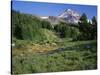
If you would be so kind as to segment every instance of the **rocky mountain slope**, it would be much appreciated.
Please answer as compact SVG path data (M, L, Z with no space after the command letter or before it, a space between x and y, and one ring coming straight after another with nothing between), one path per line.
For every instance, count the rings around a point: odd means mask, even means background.
M41 17L43 19L47 20L52 24L58 24L60 22L73 23L75 24L76 22L77 24L80 18L80 14L77 12L73 10L69 9L65 9L61 14L57 16L53 16Z

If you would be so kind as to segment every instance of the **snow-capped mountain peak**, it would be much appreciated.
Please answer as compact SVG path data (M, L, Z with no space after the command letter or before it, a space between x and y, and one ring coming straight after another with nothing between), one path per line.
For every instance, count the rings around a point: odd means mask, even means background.
M68 23L78 23L78 22L80 18L80 14L77 12L73 10L69 9L65 9L59 16L52 16L44 17L40 17L43 19L47 19L47 20L51 22L49 23L53 23L56 24L60 22L61 21Z
M65 19L64 20L68 22L77 23L78 22L80 18L80 14L75 11L74 11L70 9L65 9L64 12L63 12L57 17L61 18Z

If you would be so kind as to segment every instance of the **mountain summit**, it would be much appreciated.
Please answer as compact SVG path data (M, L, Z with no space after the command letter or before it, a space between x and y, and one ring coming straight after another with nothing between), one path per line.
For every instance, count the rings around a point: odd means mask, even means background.
M80 14L77 12L70 9L65 9L63 13L62 13L57 17L62 18L65 22L72 23L78 23L78 22L80 18Z
M69 9L65 9L60 15L56 16L49 16L45 18L41 17L42 19L46 19L52 24L56 24L62 21L62 22L71 23L75 23L73 24L78 23L78 22L80 18L80 14L77 12L73 10Z

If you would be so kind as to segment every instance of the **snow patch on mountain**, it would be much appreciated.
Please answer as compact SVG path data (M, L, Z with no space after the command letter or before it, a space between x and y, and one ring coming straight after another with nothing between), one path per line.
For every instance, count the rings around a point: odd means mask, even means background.
M60 15L56 16L51 16L39 17L42 19L46 19L47 20L52 24L57 24L62 21L62 22L71 23L78 23L80 18L81 17L79 13L73 10L69 9L65 9Z

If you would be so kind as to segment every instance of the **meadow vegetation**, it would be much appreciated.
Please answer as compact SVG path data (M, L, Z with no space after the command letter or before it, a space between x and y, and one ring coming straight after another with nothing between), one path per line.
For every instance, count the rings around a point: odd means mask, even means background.
M62 22L56 25L51 25L48 21L40 19L41 18L32 15L26 14L25 14L12 10L12 44L14 44L14 46L12 46L12 74L21 74L32 73L51 72L67 71L84 70L88 70L97 69L97 22L95 17L93 17L92 22L92 24L86 20L87 18L85 14L84 13L80 19L81 22L80 22L76 25L64 23Z

